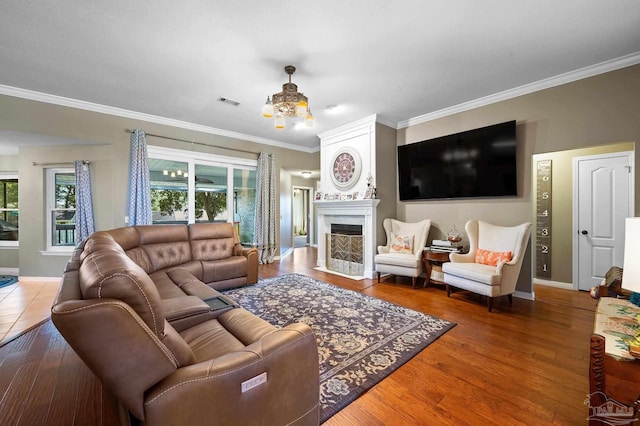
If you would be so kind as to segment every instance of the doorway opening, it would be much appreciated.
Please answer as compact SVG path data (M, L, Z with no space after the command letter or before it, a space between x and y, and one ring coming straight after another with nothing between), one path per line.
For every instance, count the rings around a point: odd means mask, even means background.
M305 247L311 245L312 237L311 198L311 192L312 188L308 187L299 187L293 186L293 213L292 217L293 225L292 227L294 248Z

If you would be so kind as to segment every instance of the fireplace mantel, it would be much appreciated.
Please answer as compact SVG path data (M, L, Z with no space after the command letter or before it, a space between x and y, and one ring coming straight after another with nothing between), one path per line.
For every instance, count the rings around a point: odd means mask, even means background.
M374 260L376 249L376 209L381 200L377 199L363 199L361 200L325 201L315 201L314 204L316 208L318 218L317 222L318 228L318 258L317 265L322 268L326 268L326 235L330 230L332 223L349 224L360 224L363 226L364 246L364 278L374 278Z

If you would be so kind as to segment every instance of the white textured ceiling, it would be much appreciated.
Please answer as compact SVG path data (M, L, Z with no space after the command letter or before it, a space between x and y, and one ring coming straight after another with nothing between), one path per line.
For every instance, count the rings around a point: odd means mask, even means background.
M356 1L189 1L71 0L45 1L3 0L0 6L0 93L17 88L189 123L216 133L215 129L247 135L250 140L266 140L312 150L319 146L318 134L376 113L392 126L440 110L592 66L629 57L636 64L640 55L640 3L636 0L548 0ZM272 123L259 115L267 95L279 91L287 77L282 68L289 63L298 68L292 79L307 96L316 119L316 128L275 130ZM325 109L330 104L342 105L344 111L333 115ZM220 96L241 102L237 108L217 101Z

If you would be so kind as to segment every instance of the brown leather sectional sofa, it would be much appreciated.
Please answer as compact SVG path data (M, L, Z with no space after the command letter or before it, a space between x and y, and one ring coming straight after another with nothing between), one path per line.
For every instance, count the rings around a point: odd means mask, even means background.
M148 425L317 425L319 412L318 356L315 338L307 324L296 323L279 329L245 310L216 290L257 282L257 252L240 247L231 223L209 224L136 226L95 233L76 249L64 272L62 286L52 309L52 320L69 344L136 420Z

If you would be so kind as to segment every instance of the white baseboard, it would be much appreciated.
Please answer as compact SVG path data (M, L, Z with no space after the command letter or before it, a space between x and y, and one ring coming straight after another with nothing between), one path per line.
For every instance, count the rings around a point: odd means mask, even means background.
M0 268L0 274L5 275L9 275L18 276L19 274L19 268Z
M536 278L533 279L533 284L545 285L546 286L560 288L565 289L574 290L574 287L572 283L568 283L555 281L547 280Z
M25 276L20 276L19 279L22 282L43 281L57 281L58 285L60 283L61 277L45 277Z
M523 299L534 301L535 299L535 292L532 291L531 293L519 291L515 291L513 294L513 296L518 298Z
M285 252L280 254L279 256L275 256L274 259L275 260L282 260L284 259L293 253L293 248L290 248L285 251Z

